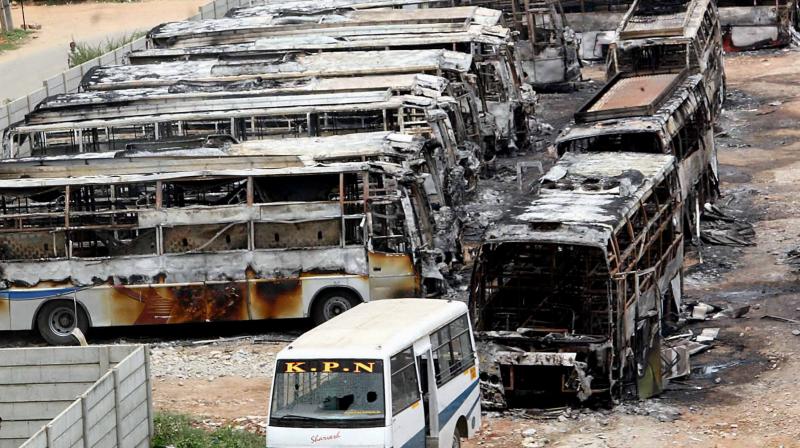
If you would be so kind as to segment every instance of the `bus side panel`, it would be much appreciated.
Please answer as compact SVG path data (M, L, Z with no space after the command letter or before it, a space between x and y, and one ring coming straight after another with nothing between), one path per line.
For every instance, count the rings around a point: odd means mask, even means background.
M107 302L106 297L93 294L91 289L85 290L79 290L73 287L62 288L40 287L7 290L5 294L9 299L10 329L15 331L20 330L31 330L34 326L37 312L44 303L51 300L77 300L82 307L87 310L92 325L99 326L106 326L110 324L106 306Z
M363 302L368 302L370 299L370 281L369 276L365 275L302 275L302 317L309 317L314 300L321 291L332 288L341 288L349 290L355 294Z
M458 421L461 416L466 417L467 421L468 434L462 434L462 436L472 436L479 426L480 422L480 390L478 376L478 368L476 364L450 380L450 381L438 388L439 404L439 446L449 447Z
M43 299L29 300L19 300L11 299L9 302L10 329L16 331L32 330L35 318L35 314L39 307L44 301Z
M287 279L261 280L249 280L249 291L251 315L251 319L294 318L304 316L302 292L302 281L298 278L291 278Z
M187 285L117 285L105 288L93 288L94 291L105 291L105 296L111 304L112 325L149 325L156 324L248 320L247 283L243 281L238 282L202 283Z
M6 297L0 295L0 331L6 331L11 329L10 312L10 300Z
M370 300L393 298L414 297L419 289L419 279L411 256L406 254L399 254L376 252L369 252L368 257L369 261L370 295Z

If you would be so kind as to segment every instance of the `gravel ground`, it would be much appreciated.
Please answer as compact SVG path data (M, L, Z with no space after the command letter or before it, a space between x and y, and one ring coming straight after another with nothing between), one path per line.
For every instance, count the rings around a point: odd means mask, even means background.
M154 378L199 379L213 380L221 377L236 376L244 378L268 378L272 376L272 371L276 354L285 345L281 343L254 343L252 339L229 342L222 342L199 346L183 346L172 343L153 345L151 351L152 373Z

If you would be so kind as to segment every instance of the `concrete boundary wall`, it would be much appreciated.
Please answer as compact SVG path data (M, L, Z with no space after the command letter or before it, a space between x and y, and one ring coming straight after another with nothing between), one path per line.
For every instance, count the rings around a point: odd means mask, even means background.
M85 63L65 71L58 75L44 81L43 87L7 104L0 104L0 137L4 134L5 130L14 124L24 120L25 115L33 111L37 104L47 97L52 95L76 92L83 76L92 68L99 65L121 64L125 62L125 57L129 52L146 48L146 38L140 38L133 42ZM250 5L252 0L215 0L199 8L198 13L186 20L214 19L223 17L230 8Z
M148 348L144 346L127 345L123 346L58 347L0 350L0 416L3 420L0 429L0 448L38 448L149 447L153 432L153 413Z

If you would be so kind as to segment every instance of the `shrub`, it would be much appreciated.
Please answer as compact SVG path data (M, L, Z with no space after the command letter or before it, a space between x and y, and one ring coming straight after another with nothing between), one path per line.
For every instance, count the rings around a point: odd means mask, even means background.
M84 42L76 43L75 51L72 51L69 56L69 64L71 68L94 59L134 41L144 36L146 32L140 31L128 34L115 38L107 38L105 42L94 44Z
M264 436L230 428L221 428L214 431L206 431L193 425L195 421L191 416L162 412L158 412L155 416L155 434L152 445L156 448L162 448L170 446L176 448L204 448L208 447L229 448L263 448L266 444Z
M0 32L0 52L14 49L21 45L33 32L29 30L16 29L9 32Z

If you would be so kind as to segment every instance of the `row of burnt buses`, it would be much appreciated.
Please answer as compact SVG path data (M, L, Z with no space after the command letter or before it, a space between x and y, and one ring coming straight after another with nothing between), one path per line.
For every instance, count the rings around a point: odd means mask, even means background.
M129 64L97 67L85 76L80 92L50 97L4 135L4 158L0 163L0 270L0 330L38 330L51 344L71 343L73 328L307 317L321 323L367 300L437 296L448 290L447 271L473 247L474 270L469 298L473 325L480 331L483 387L487 400L499 407L532 405L531 398L564 393L578 398L648 396L664 389L660 344L665 322L675 319L680 308L684 243L697 236L698 214L718 190L712 126L724 94L720 17L712 0L673 1L637 0L626 13L608 50L608 84L576 114L574 122L557 137L557 164L499 220L490 224L482 241L464 241L461 232L462 210L499 154L531 147L537 131L533 72L551 62L519 50L553 37L527 22L543 14L556 23L564 14L558 2L516 4L508 11L405 0L295 1L232 9L225 18L162 24L148 33L148 49L129 54Z

